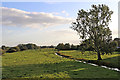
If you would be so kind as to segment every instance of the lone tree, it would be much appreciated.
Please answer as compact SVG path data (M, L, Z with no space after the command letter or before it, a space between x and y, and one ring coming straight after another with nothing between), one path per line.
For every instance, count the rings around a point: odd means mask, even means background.
M79 10L77 19L75 20L77 21L72 23L72 27L71 28L76 31L77 31L77 32L82 39L85 40L89 39L91 41L89 41L94 50L95 51L96 51L98 56L98 60L102 60L101 55L99 54L103 53L101 54L107 53L105 54L113 53L111 52L115 50L113 49L109 50L111 47L112 45L112 48L116 48L116 44L117 46L116 42L113 42L112 39L112 33L108 26L110 21L111 21L111 16L113 13L113 11L110 11L109 7L105 5L101 4L103 5L92 5L92 8L86 11L82 9L80 10Z

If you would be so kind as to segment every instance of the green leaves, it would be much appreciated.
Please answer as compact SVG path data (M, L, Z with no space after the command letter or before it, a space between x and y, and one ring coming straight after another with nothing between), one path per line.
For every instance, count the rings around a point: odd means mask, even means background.
M110 44L112 40L112 33L108 26L110 21L111 21L111 16L113 13L113 11L110 11L109 7L108 6L103 4L101 6L100 3L97 7L97 5L93 5L91 6L92 8L86 11L82 9L78 11L78 16L76 20L77 21L72 23L72 27L71 28L76 31L77 31L80 37L81 38L86 40L86 39L90 40L89 39L93 42L95 51L99 52L103 52L103 51L107 53L111 52L109 53L113 52L108 50L110 49L105 47L106 45L109 46L111 46L107 44ZM107 50L103 50L103 48L105 49Z

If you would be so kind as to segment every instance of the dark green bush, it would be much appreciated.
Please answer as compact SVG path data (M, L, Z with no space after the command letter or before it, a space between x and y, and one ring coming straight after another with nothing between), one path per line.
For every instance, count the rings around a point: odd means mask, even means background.
M10 53L20 51L20 48L18 47L12 47L10 48L6 51L6 52Z

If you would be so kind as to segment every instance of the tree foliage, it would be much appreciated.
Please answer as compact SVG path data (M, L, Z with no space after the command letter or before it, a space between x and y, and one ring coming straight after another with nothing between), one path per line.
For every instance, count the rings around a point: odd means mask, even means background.
M28 43L30 44L26 44L26 47L29 49L38 49L38 46L36 44Z
M2 45L1 49L4 50L6 50L6 46L4 45Z
M64 47L66 50L70 50L71 47L69 43L66 43L64 46Z
M30 49L39 49L41 47L36 45L36 44L29 43L27 44L20 44L14 47L8 47L2 46L2 50L6 51L8 53L17 52L18 51L22 51Z
M27 50L28 49L26 45L27 44L18 44L20 45L16 45L20 48L20 51Z
M117 48L117 50L115 50L120 52L120 38L115 38L114 41L116 41L118 45Z
M76 46L72 44L71 46L71 50L75 50L78 49L77 46Z
M111 21L111 16L113 13L114 12L110 10L108 6L101 4L103 5L92 5L92 9L86 10L88 11L82 10L84 9L79 10L77 19L75 20L77 21L72 23L72 27L71 28L76 31L83 40L83 41L85 40L89 40L90 44L98 54L98 60L102 60L101 59L100 53L105 53L107 54L112 52L114 50L110 50L111 46L110 48L111 45L113 48L113 44L115 49L116 43L112 41L112 33L108 26L110 21Z
M63 43L59 43L56 48L56 49L60 50L64 50L65 48L64 49L64 44Z
M6 52L10 53L20 51L20 48L16 46L17 47L10 47Z
M74 44L70 45L70 43L64 43L66 44L60 43L56 46L56 49L61 50L81 50L81 45L72 45Z

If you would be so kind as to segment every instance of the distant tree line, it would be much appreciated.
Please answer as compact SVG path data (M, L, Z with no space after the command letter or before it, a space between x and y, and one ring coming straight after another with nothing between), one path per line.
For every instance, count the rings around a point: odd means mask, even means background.
M1 48L3 51L4 49L4 52L10 53L14 52L27 50L30 49L39 49L40 47L35 44L29 43L27 44L20 44L14 47L6 47L4 44Z
M20 51L29 50L30 49L34 49L49 48L54 48L58 50L79 50L83 51L81 50L88 51L93 51L94 50L92 45L89 44L91 44L89 39L87 39L83 41L79 44L81 45L75 45L71 44L70 46L70 43L64 43L66 44L60 43L56 46L50 45L52 46L37 46L37 45L32 43L24 44L20 44L14 47L8 47L4 45L2 45L0 50L0 54L9 53ZM116 41L118 45L117 49L116 50L116 51L120 51L120 38L115 38L114 41ZM113 48L109 49L110 50Z
M31 43L27 43L29 44L20 44L14 47L8 47L4 45L2 45L0 51L2 54L5 53L10 53L14 52L27 50L31 49L35 49L48 48L54 48L56 47L52 45L50 46L36 46L38 45Z
M80 45L72 45L74 44L71 45L68 43L63 44L65 43L59 43L56 47L56 49L61 50L79 50L84 51L82 50L87 51L93 51L94 50L92 45L91 44L90 40L88 39L85 40L80 43ZM116 38L112 41L116 41L118 45L118 46L119 47L115 48L116 51L120 51L120 38ZM109 51L110 50L114 49L114 48L111 47L113 46L109 47Z
M50 46L40 46L40 48L53 48L57 47L52 45Z
M64 43L59 43L56 47L56 49L61 50L81 50L87 45L83 43L82 43L79 45L72 45L74 44L70 45L69 43L62 44ZM84 49L87 51L92 51L93 50L91 46L87 47Z

